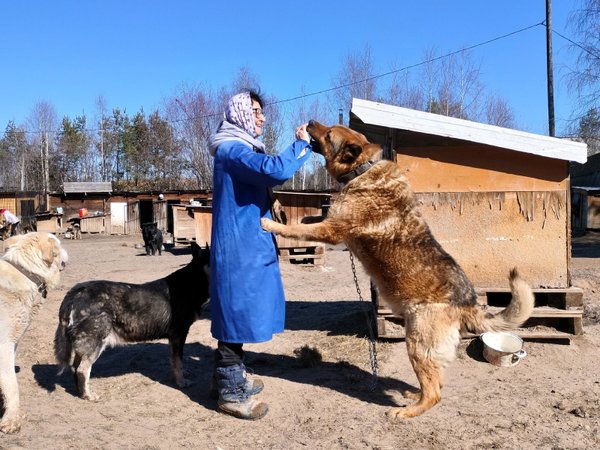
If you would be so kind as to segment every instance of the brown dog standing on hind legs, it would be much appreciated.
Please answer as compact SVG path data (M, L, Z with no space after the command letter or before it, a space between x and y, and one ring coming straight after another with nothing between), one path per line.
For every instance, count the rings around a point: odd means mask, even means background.
M262 218L262 228L286 237L337 244L343 242L360 261L379 289L381 300L405 319L407 352L420 385L420 391L404 391L403 396L417 400L409 406L392 408L387 414L392 417L416 417L440 402L443 383L443 369L454 360L462 332L482 333L486 331L512 329L524 323L530 316L534 306L534 297L531 289L514 268L509 275L512 299L507 308L495 315L488 313L477 303L474 287L461 268L434 238L418 207L417 201L405 177L395 163L388 161L372 162L381 152L380 146L368 142L364 135L343 126L327 127L315 121L310 121L307 129L313 140L313 150L324 156L327 169L343 186L338 198L332 206L326 219L320 223L285 225Z

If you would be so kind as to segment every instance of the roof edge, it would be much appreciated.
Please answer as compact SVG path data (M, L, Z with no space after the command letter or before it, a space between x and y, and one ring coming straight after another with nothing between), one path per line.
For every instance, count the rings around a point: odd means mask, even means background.
M587 144L566 139L547 136L461 119L361 99L353 98L351 112L363 122L367 124L452 138L499 147L540 156L583 163L587 162Z

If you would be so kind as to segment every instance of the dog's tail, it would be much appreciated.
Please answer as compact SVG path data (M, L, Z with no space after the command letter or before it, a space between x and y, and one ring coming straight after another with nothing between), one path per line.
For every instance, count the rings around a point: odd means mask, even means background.
M56 362L59 366L59 370L58 375L62 374L65 369L72 366L73 362L73 356L71 340L68 335L68 328L69 322L68 318L63 317L62 310L61 311L59 322L55 333L54 344L54 350Z
M477 306L468 308L462 316L462 329L469 332L479 334L488 331L501 331L513 329L521 325L530 317L534 307L535 299L532 289L520 276L516 268L513 268L510 273L509 279L512 296L511 301L507 307L501 311L495 314L489 313Z

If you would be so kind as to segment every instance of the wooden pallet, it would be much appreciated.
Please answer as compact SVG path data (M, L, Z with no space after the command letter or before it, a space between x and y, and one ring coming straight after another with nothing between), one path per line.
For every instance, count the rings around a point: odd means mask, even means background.
M570 340L573 336L583 333L582 319L583 313L583 291L578 288L567 288L563 289L533 289L535 297L535 308L529 320L520 328L513 331L524 339ZM377 306L377 315L376 326L378 338L405 338L403 317L393 315L390 310L381 305L377 305L377 294L372 292L372 298ZM489 311L493 313L500 311L510 302L511 294L509 290L491 288L478 290L478 302L483 305ZM468 338L477 337L477 335L467 334L462 337Z
M280 261L288 261L291 263L302 264L323 265L325 260L325 250L324 246L317 245L319 246L303 247L297 247L279 248L279 257Z

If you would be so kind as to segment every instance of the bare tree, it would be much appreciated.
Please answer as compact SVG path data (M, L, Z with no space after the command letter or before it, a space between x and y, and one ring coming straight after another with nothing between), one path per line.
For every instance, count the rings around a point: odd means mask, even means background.
M426 110L427 103L425 99L424 92L421 86L412 83L412 81L408 72L395 72L382 100L390 104L418 110Z
M508 128L514 128L515 126L514 115L512 110L504 98L496 96L491 96L487 98L485 105L485 118L487 123L493 125Z
M100 181L107 181L108 177L106 168L107 164L104 143L104 133L106 125L107 110L106 101L103 96L98 96L95 103L97 114L96 123L98 124L96 148L97 148L99 155L99 159Z
M222 112L220 96L216 95L211 91L202 87L183 87L175 98L166 101L166 115L173 126L174 136L181 151L181 155L184 165L182 173L193 176L196 181L196 188L207 189L212 188L212 157L209 152L208 143L209 137L216 129L218 124L222 118Z
M350 109L352 98L359 98L367 100L377 100L377 81L375 77L374 65L371 52L370 47L366 46L361 53L350 54L346 55L339 71L333 80L333 85L340 88L335 90L332 100L333 105L337 104L339 109L346 111Z
M571 15L570 23L578 37L578 42L573 44L572 48L577 56L577 62L576 66L569 75L570 85L576 89L579 95L581 106L581 110L587 112L590 108L595 107L600 103L600 0L579 0L579 8L575 9Z
M456 68L457 93L456 97L457 109L455 117L466 119L470 117L477 118L479 115L479 103L482 95L483 87L480 76L481 71L480 64L473 63L466 52L464 51L450 57L453 61Z
M45 101L41 101L34 105L29 121L31 127L34 132L34 143L39 149L40 160L39 173L40 186L39 187L44 194L47 194L50 190L49 157L56 127L57 122L55 109L51 104Z

